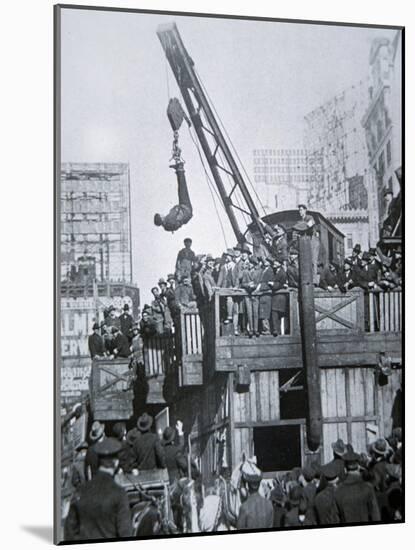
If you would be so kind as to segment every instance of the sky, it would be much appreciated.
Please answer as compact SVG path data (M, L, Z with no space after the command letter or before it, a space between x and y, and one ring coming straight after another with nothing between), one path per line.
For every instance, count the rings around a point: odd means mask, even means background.
M188 224L172 235L152 223L155 212L165 214L177 201L176 176L170 166L172 131L166 115L168 98L181 96L156 33L159 24L175 21L185 46L249 176L253 177L252 150L259 148L301 148L303 144L303 117L343 89L368 78L370 45L376 37L394 38L394 30L258 21L253 21L69 9L62 9L61 90L61 162L127 162L130 166L132 225L133 280L140 288L143 303L150 299L150 289L159 278L173 271L178 250L183 247L183 238L191 236L195 253L210 253L215 256L236 243L229 222L219 206L219 211L225 234L224 238L200 159L187 129L182 125L180 142L194 215Z

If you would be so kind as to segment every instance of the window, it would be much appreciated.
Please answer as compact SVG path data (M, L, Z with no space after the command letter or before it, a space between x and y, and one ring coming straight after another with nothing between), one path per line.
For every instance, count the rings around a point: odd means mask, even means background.
M278 206L278 194L275 194L274 198L275 202L275 207L277 210Z
M347 234L347 247L348 249L352 249L353 247L353 239L352 234Z
M286 471L296 467L301 467L301 434L300 425L282 425L278 426L257 427L253 428L254 453L257 459L257 466L264 472Z
M304 371L296 369L284 369L279 371L280 417L282 420L301 419L306 417L306 399L304 385Z

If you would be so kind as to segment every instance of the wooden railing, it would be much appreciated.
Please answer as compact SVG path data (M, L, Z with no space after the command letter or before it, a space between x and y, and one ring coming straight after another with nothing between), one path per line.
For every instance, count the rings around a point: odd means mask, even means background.
M182 356L200 354L202 354L203 328L200 317L198 308L182 308L181 313L181 340Z
M365 305L366 329L369 332L400 332L402 329L402 291L390 291L386 292L380 291L370 291L365 297L366 301Z
M170 371L175 358L174 354L173 335L167 335L165 336L156 336L149 338L145 338L143 342L143 353L146 376L150 377L153 376L157 376L165 374Z

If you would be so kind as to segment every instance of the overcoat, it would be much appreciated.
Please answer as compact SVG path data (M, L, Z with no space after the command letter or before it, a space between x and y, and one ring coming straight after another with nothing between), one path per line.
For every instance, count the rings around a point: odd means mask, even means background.
M110 474L98 471L93 479L80 488L79 494L71 504L64 528L64 537L66 541L81 541L93 539L108 539L132 536L132 525L128 498L126 492L119 486L115 482Z
M285 288L284 285L288 283L287 273L283 268L279 268L274 274L273 279L274 284L272 288L272 302L271 307L273 311L277 311L282 314L286 314L288 310L288 297L287 293L279 292Z
M271 308L272 294L270 286L266 283L273 281L274 275L272 268L270 267L265 268L262 274L261 278L259 292L260 290L259 307L259 319L269 319L271 314Z
M349 473L344 481L339 486L335 494L335 500L339 510L341 523L367 522L380 520L380 514L374 490L372 486L367 482L363 481L359 474Z
M156 434L149 432L145 432L135 441L133 449L134 451L136 462L136 467L140 470L148 470L166 467L166 463L165 454L159 438Z
M257 492L250 495L246 501L241 505L237 522L237 529L254 529L273 528L273 522L274 510L271 502L260 495Z

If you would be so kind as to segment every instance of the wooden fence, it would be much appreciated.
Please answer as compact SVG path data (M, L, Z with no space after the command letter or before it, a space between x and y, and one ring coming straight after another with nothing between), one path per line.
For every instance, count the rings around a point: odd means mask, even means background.
M157 376L165 374L170 371L175 358L173 340L174 336L168 335L166 336L156 336L149 338L145 338L143 344L143 351L146 376L150 377L153 376Z
M365 313L366 311L366 330L369 332L400 332L402 329L402 291L390 291L386 292L378 291L370 291L366 296Z

